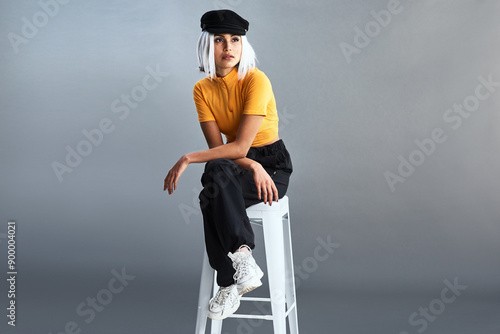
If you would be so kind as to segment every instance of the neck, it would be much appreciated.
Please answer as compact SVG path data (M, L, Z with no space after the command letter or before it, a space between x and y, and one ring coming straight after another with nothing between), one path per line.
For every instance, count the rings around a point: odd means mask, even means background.
M220 77L224 77L230 73L235 67L231 68L229 68L217 69L216 72L217 76Z

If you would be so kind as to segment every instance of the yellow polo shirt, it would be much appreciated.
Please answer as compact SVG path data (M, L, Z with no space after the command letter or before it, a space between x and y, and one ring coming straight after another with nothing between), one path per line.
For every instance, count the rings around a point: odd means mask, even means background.
M278 134L278 117L275 100L270 81L264 73L256 68L247 74L244 79L238 81L238 71L235 67L229 74L222 78L218 77L213 79L205 78L196 83L193 90L193 96L197 111L199 122L216 121L221 132L225 135L227 142L231 142L235 140L238 129L242 116L246 114L253 115L264 115L263 121L253 142L251 147L262 145L274 139Z

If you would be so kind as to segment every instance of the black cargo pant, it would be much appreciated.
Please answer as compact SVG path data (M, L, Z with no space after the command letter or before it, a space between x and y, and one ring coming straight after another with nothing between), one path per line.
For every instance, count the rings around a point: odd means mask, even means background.
M233 276L235 272L231 259L227 256L228 252L235 252L243 243L251 248L255 248L253 231L246 213L246 208L263 201L258 199L258 195L252 171L246 170L230 159L216 159L206 163L201 182L204 187L199 196L203 218L206 249L211 267L217 271L217 282L219 286L225 287L234 283ZM278 190L279 199L283 197L287 190L292 169L290 156L282 140L280 140L272 144L262 147L250 148L246 157L259 162L272 178Z

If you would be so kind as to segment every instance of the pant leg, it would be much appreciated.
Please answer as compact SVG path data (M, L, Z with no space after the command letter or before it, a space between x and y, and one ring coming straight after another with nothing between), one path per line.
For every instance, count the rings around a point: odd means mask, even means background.
M238 176L239 180L242 187L242 191L246 208L259 203L263 200L259 199L258 196L257 188L254 181L253 174L251 171L246 171ZM273 171L268 171L272 178L278 191L278 198L281 198L285 195L288 188L290 173L282 170L277 170Z
M257 198L257 191L252 172L241 168L231 159L217 159L207 163L202 178L204 188L200 194L200 204L203 216L206 248L210 264L217 272L217 282L219 286L228 286L234 283L233 276L235 272L227 253L233 252L244 243L254 250L254 234L246 212L246 208L263 201ZM290 176L292 172L292 166L289 153L281 140L266 147L251 148L247 157L260 162L271 176L278 190L279 198L283 197L286 193Z
M238 176L244 171L234 161L227 159L217 159L207 163L202 178L204 188L200 194L200 205L203 215L206 249L211 266L217 271L217 282L219 286L228 286L234 283L233 276L235 272L231 259L227 256L228 252L233 252L244 243L254 249L254 234L245 210L245 202Z

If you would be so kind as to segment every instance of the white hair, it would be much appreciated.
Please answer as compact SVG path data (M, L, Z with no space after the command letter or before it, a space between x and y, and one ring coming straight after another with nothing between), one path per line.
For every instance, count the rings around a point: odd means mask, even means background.
M214 56L214 34L203 30L198 41L198 58L199 68L201 72L205 72L206 76L212 78L216 77L216 70ZM241 36L242 46L242 52L240 61L237 66L238 68L238 79L240 80L244 78L248 72L255 68L257 59L254 51L252 47L245 36Z

